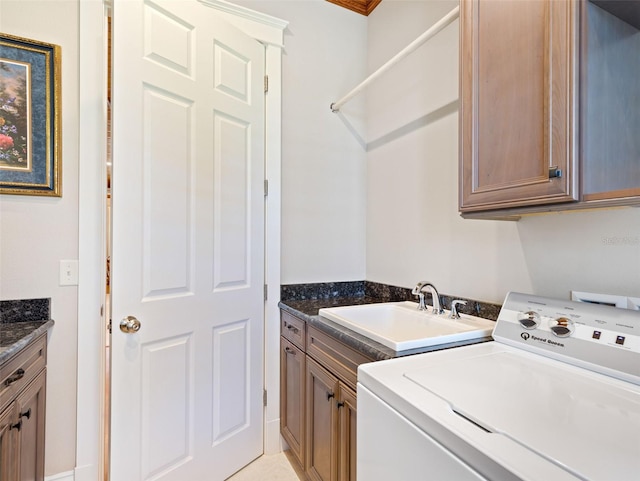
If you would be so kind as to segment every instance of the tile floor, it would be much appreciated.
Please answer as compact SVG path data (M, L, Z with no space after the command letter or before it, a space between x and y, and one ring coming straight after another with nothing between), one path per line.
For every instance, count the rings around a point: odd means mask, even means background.
M243 469L228 479L227 481L302 481L305 479L296 463L288 458L287 452L273 455L264 455L259 458Z

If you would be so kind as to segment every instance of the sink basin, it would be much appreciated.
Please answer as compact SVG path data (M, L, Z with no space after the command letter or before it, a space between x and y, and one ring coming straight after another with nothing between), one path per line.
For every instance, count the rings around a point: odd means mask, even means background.
M459 341L483 338L491 335L495 322L482 318L462 314L460 319L448 319L449 311L441 315L435 315L430 311L418 311L416 302L400 302L384 303L325 308L319 310L319 315L372 339L396 351L433 346Z

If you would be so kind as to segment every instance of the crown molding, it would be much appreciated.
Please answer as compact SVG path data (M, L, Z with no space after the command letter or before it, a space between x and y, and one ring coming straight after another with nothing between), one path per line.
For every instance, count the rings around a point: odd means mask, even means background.
M382 0L327 0L329 2L348 9L365 16L369 15Z

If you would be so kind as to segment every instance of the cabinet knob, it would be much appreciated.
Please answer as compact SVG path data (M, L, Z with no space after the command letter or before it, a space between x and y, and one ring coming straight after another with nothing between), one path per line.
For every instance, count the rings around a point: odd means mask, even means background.
M327 392L327 399L328 401L332 399L334 397L334 393L332 392Z
M285 351L290 354L296 355L296 352L294 350L287 346L286 348L285 346Z
M17 429L19 431L21 430L22 420L19 420L18 422L10 426L10 429Z
M140 321L133 316L128 316L121 320L119 325L122 332L129 334L135 333L140 330L141 326Z
M562 170L556 167L550 167L549 170L549 179L560 178L562 177Z
M20 418L25 417L28 419L30 419L31 413L31 408L28 409L28 410L20 414Z
M337 402L336 405L338 409L343 407L346 404L343 402Z

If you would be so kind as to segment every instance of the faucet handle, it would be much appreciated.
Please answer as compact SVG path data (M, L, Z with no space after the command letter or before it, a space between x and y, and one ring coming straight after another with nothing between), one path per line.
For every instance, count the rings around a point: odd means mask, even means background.
M457 307L459 305L466 305L467 303L468 302L460 299L457 299L452 301L451 305L451 309L450 313L449 318L454 319L460 319L460 316L458 312Z

